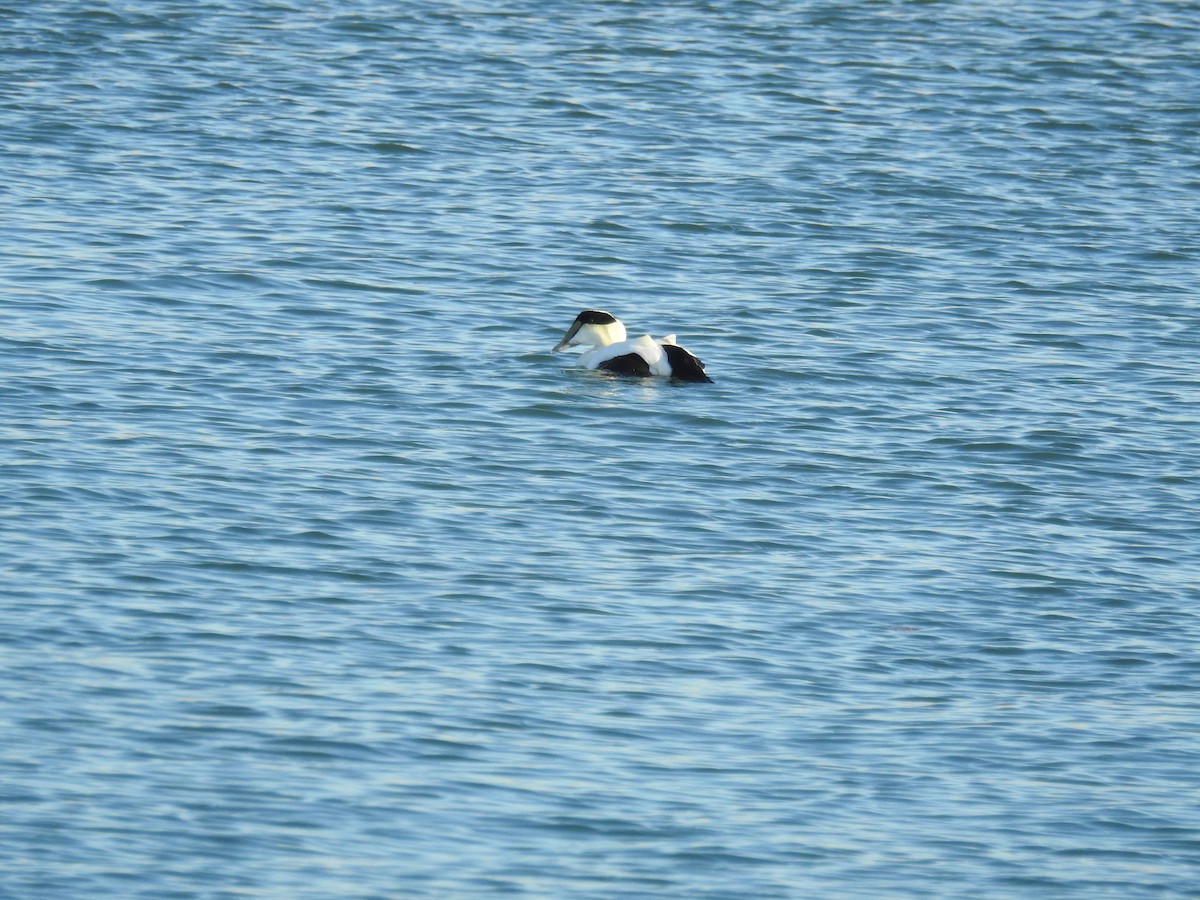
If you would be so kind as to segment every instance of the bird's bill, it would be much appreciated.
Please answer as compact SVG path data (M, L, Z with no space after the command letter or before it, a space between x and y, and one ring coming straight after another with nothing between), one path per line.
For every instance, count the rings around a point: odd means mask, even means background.
M558 352L570 346L573 339L579 330L580 326L579 321L575 321L559 343L553 348L552 352Z

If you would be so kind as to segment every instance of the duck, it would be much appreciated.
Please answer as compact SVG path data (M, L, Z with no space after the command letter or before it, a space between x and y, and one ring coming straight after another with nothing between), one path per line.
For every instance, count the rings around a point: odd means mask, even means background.
M577 365L586 369L599 370L621 375L646 377L657 376L688 382L712 382L699 359L677 344L675 334L668 335L656 341L647 335L628 340L625 325L609 312L589 309L580 312L562 339L551 352L558 352L573 346L588 347L578 356Z

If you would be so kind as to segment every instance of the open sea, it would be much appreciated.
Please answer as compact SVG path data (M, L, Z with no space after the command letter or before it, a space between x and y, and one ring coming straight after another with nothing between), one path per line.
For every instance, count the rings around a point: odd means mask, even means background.
M4 900L320 898L1200 898L1200 3L1195 0L679 0L62 0L0 3L0 895ZM582 308L610 310L636 335L673 333L708 366L712 385L602 376L549 352Z

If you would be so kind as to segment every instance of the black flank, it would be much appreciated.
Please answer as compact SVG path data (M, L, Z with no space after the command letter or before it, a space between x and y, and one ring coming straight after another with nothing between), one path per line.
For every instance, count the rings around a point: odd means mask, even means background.
M631 353L612 358L598 364L596 368L616 374L622 375L646 377L652 375L649 366L641 356L635 353Z

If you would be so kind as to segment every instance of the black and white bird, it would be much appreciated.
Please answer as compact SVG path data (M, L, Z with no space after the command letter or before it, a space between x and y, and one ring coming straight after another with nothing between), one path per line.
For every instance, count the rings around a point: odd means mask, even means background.
M576 318L553 352L558 352L572 346L588 347L578 358L577 365L589 369L596 369L629 376L658 376L693 382L711 382L700 360L675 343L675 335L668 335L656 341L647 335L634 339L627 339L625 326L610 313L596 310L583 310Z

